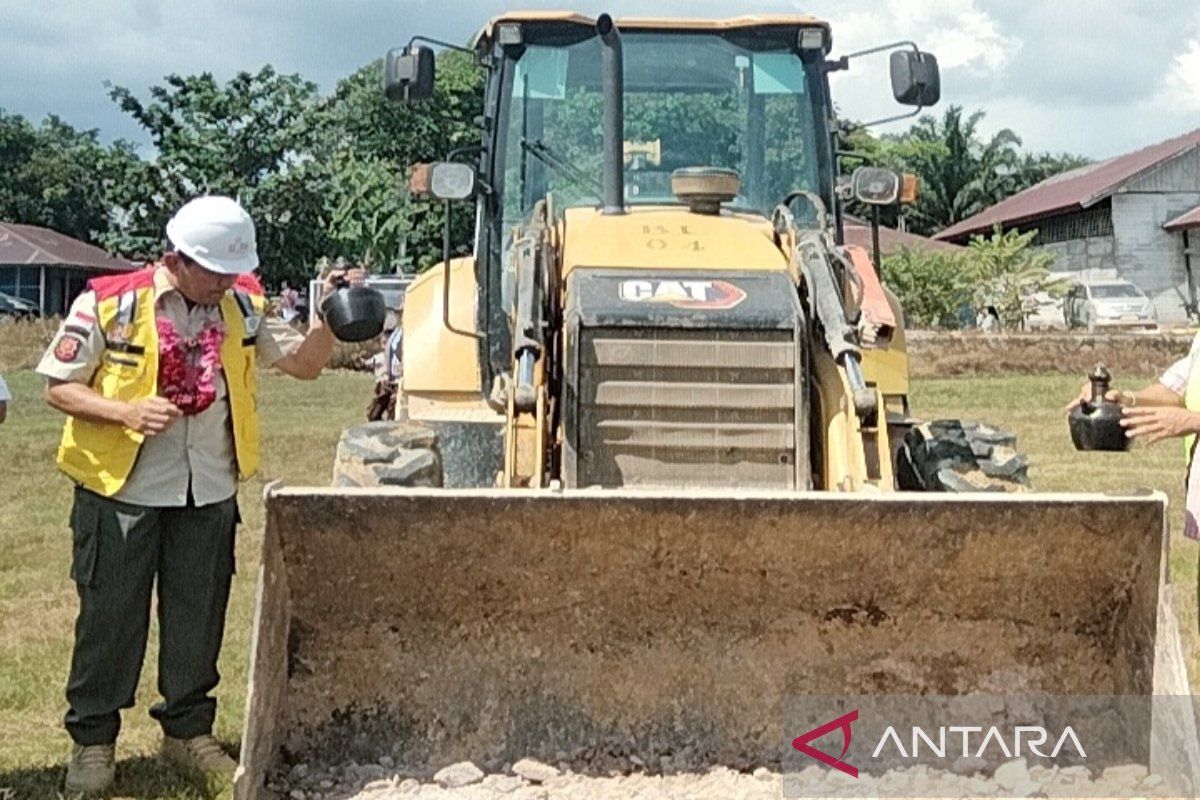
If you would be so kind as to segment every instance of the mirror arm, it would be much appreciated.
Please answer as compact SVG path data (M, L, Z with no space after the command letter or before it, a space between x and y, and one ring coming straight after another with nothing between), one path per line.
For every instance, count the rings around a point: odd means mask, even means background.
M911 49L916 53L921 53L915 42L908 40L902 40L850 53L840 57L838 60L831 63L843 64L851 59L879 52L906 47Z
M905 119L915 116L928 107L924 106L917 106L910 112L894 116L883 118L862 123L853 123L853 127L858 128L866 128Z
M411 38L406 49L411 50L414 44L421 42L428 44L436 45L445 48L474 55L475 51L464 46L424 36L418 35Z

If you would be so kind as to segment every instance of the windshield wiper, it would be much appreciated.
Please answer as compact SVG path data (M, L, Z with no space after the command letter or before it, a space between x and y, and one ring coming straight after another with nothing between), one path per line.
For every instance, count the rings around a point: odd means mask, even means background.
M586 173L550 147L540 140L522 139L521 144L522 149L565 177L572 184L578 188L591 192L592 196L599 201L603 188L601 182Z

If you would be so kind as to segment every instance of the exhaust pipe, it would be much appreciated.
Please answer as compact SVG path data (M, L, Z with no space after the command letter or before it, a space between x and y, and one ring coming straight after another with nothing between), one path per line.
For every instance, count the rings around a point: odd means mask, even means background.
M606 13L599 16L596 23L596 29L602 43L603 118L602 122L604 157L603 190L603 215L624 215L624 158L623 154L624 118L623 55L620 33L611 16Z

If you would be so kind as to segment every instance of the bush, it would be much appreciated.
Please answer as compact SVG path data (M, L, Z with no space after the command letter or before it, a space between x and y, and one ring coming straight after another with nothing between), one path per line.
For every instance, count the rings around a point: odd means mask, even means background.
M1029 247L1037 233L1036 229L1023 233L1013 230L1003 233L998 225L990 238L974 236L965 257L976 307L994 305L1006 327L1023 328L1025 320L1036 308L1035 294L1043 291L1053 297L1060 297L1067 289L1067 281L1062 278L1053 278L1049 272L1054 260L1051 254Z
M905 248L883 260L883 276L888 286L900 299L908 327L951 329L962 327L958 316L960 309L973 303L970 283L965 274L967 268L961 253L914 250Z
M1000 231L998 227L990 237L975 236L967 249L957 252L903 249L883 260L883 273L886 283L900 298L909 327L950 329L964 327L959 314L970 308L972 321L976 310L991 306L996 308L1004 325L1010 328L1023 328L1025 319L1036 310L1035 295L1041 291L1058 298L1067 290L1066 279L1052 277L1050 271L1054 257L1029 246L1037 232Z

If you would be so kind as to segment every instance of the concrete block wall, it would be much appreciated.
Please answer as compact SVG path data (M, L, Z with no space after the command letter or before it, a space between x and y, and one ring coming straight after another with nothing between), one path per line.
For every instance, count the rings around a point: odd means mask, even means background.
M1191 192L1149 193L1137 192L1119 193L1113 197L1113 220L1116 243L1115 253L1120 276L1140 286L1154 302L1162 322L1182 322L1186 320L1183 304L1188 295L1181 234L1163 231L1162 224L1200 204L1200 192Z

